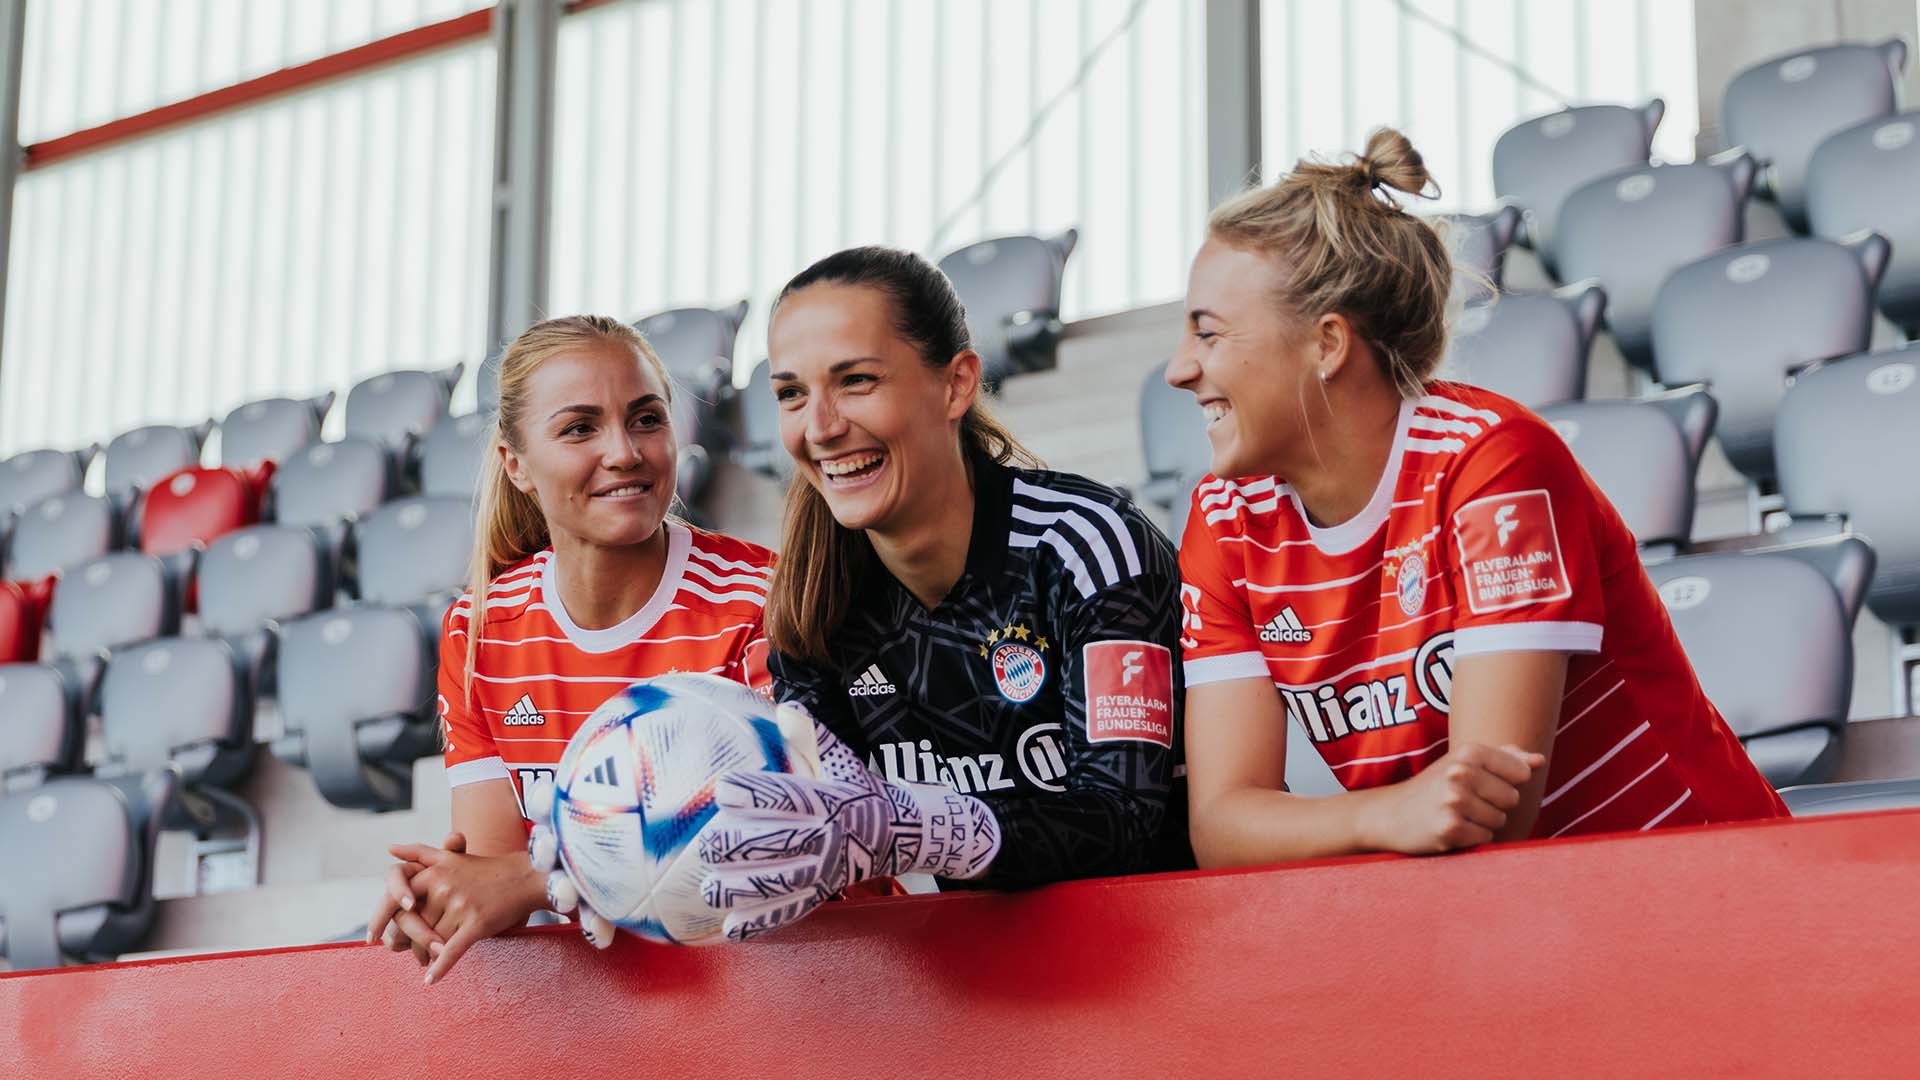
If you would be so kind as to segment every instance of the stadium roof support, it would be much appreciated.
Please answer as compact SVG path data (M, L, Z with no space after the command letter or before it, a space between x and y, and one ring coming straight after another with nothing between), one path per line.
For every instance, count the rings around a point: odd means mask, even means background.
M1262 132L1260 0L1207 0L1205 28L1207 175L1210 208L1258 181Z
M25 154L19 143L19 122L26 0L0 0L0 146L6 149L0 156L0 331L4 331L5 300L10 259L15 181L24 164Z
M493 27L498 67L493 189L494 193L487 342L492 352L544 315L548 279L555 71L559 22L566 6L559 0L501 0Z

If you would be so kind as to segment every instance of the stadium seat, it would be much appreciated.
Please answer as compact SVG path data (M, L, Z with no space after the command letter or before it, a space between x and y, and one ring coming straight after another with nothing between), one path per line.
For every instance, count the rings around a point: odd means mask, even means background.
M252 694L271 696L273 626L332 605L336 588L325 539L314 530L303 527L266 524L249 527L222 536L209 545L201 559L198 571L199 612L203 633L227 640L252 678Z
M25 510L17 518L9 539L6 558L6 576L16 580L36 580L120 548L124 542L124 515L122 505L111 497L90 495L80 490L71 490L46 497Z
M1447 376L1506 396L1531 408L1584 398L1590 347L1606 305L1605 291L1593 283L1577 283L1551 293L1507 294L1462 310L1451 336Z
M81 487L85 473L98 447L80 451L38 450L20 453L0 462L0 517L16 513L49 496Z
M939 269L947 275L964 305L972 344L982 358L982 380L991 388L1011 375L1052 368L1061 327L1059 315L1065 267L1077 244L1078 230L1070 229L1048 239L1028 235L982 240L949 253L938 262Z
M1443 216L1441 220L1451 226L1449 239L1454 263L1453 303L1480 303L1502 290L1506 252L1516 237L1522 218L1519 207L1507 205L1491 213L1479 215L1456 214Z
M176 778L169 769L111 782L81 777L54 778L43 785L0 796L0 931L8 964L16 971L61 966L67 958L88 962L106 961L137 947L153 924L152 860L161 820L172 801Z
M1778 477L1787 512L1797 518L1843 515L1850 527L1874 546L1880 560L1866 602L1882 620L1897 628L1920 624L1920 471L1911 466L1920 459L1920 344L1893 351L1863 354L1820 366L1797 377L1782 400L1775 431Z
M382 445L364 438L350 438L337 442L315 443L286 461L278 471L273 484L273 520L283 524L304 526L322 531L336 557L340 553L351 521L383 503L397 487L394 464Z
M1625 359L1644 371L1652 371L1652 315L1659 289L1669 274L1687 263L1741 241L1744 229L1743 206L1749 194L1755 169L1752 158L1736 150L1709 163L1641 167L1609 175L1587 183L1567 196L1558 220L1556 242L1560 270L1565 280L1596 279L1607 292L1606 322Z
M1505 131L1495 143L1492 162L1495 194L1516 203L1524 212L1521 240L1537 252L1547 270L1566 282L1577 278L1558 273L1557 223L1563 202L1577 189L1597 177L1647 164L1655 131L1664 115L1664 103L1657 97L1637 109L1616 105L1596 105L1565 109L1526 120Z
M731 389L734 350L738 331L748 311L748 303L744 300L724 309L691 307L664 311L636 320L634 324L660 357L679 388L710 404L716 402Z
M310 771L326 800L343 807L379 810L399 809L411 804L411 761L439 749L435 684L437 627L428 629L413 609L364 607L319 613L284 624L279 638L278 687L285 733L272 744L276 756Z
M1655 376L1664 383L1709 385L1721 409L1716 432L1731 464L1755 481L1770 481L1774 476L1773 421L1791 373L1808 364L1866 350L1871 339L1874 290L1888 258L1888 243L1875 233L1863 233L1842 244L1815 238L1779 239L1731 247L1681 267L1666 280L1655 303L1652 325Z
M764 359L753 367L747 385L739 397L740 432L735 444L733 457L736 464L767 476L784 480L793 474L793 461L784 449L779 432L779 407L770 382L770 361Z
M1695 390L1642 401L1582 401L1546 407L1538 411L1568 443L1578 461L1613 504L1640 545L1679 545L1690 537L1695 506L1695 479L1700 456L1713 429L1714 399L1704 391Z
M37 785L51 775L74 771L80 764L83 734L78 714L78 702L74 689L56 668L30 663L0 664L0 724L0 792Z
M447 422L436 425L425 437L420 446L420 487L424 495L458 497L472 500L476 497L479 472L483 455L488 448L487 440L491 421L490 414L476 412L452 418Z
M50 606L56 579L50 576L36 581L0 581L0 663L33 662L39 657L42 631L47 611Z
M160 558L142 553L123 552L107 555L75 567L62 576L54 592L48 618L48 631L56 661L71 670L84 717L91 712L102 658L118 647L177 633L181 609L179 580Z
M403 607L439 599L449 603L465 587L475 525L473 504L465 498L424 497L403 498L384 504L360 520L355 529L357 558L356 593L362 602L380 606ZM438 627L437 608L433 622Z
M196 426L152 425L136 428L116 436L105 450L105 485L108 493L143 491L158 481L179 471L199 464L203 445L213 427L212 420Z
M1152 369L1141 384L1140 405L1141 444L1148 476L1139 493L1142 498L1171 511L1189 498L1193 487L1211 469L1212 447L1206 433L1205 418L1193 393L1169 385L1165 380L1166 363Z
M104 756L95 766L96 776L143 775L172 766L180 775L179 793L162 827L192 832L200 891L257 886L261 829L258 812L233 792L251 771L256 755L253 728L254 703L247 674L233 649L221 639L166 637L115 649L107 662L98 693ZM209 856L238 856L239 864L215 880L207 867Z
M365 379L350 388L345 407L345 434L351 438L368 438L402 455L447 417L450 395L465 366L458 363L438 371L406 370L385 372Z
M1869 812L1920 808L1920 779L1890 779L1804 785L1783 789L1779 793L1794 817L1812 817L1832 814Z
M336 396L330 392L303 400L276 398L252 402L236 408L222 422L220 464L230 468L248 469L267 461L281 463L320 437L321 425Z
M1679 558L1646 567L1707 695L1771 783L1778 786L1822 781L1836 762L1852 689L1851 627L1837 592L1826 577L1804 562L1772 553L1718 553Z
M1877 300L1882 311L1912 337L1920 336L1920 201L1912 196L1920 187L1920 111L1908 111L1889 118L1868 121L1829 136L1816 147L1808 174L1808 218L1813 234L1837 240L1863 229L1881 233L1892 244L1892 257L1880 284Z
M197 581L193 574L197 554L216 538L259 521L276 464L269 458L248 468L191 466L164 479L147 492L138 504L137 525L140 550L165 559L172 574L184 584L183 600L188 610L197 610Z
M1907 62L1907 44L1897 37L1877 45L1842 44L1774 57L1745 68L1728 83L1720 106L1726 145L1744 147L1763 165L1758 188L1772 198L1790 227L1799 233L1808 231L1807 196L1809 162L1817 145L1838 130L1891 114L1897 107L1896 83Z

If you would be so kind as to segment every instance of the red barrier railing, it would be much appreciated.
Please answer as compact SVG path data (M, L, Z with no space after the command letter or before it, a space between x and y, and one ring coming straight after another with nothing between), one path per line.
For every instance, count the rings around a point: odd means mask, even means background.
M25 169L30 170L149 135L157 131L254 105L260 102L483 37L491 30L492 7L421 26L185 99L24 147ZM565 9L569 15L606 4L612 0L572 0Z
M0 1076L539 1076L587 1077L738 1076L1615 1076L1910 1075L1920 1070L1920 813L1896 813L1519 845L1436 859L1360 858L1284 869L1085 881L1013 895L963 894L831 905L781 936L746 946L674 950L627 938L597 954L566 927L532 931L478 945L442 984L424 989L412 958L357 944L137 963L0 978Z

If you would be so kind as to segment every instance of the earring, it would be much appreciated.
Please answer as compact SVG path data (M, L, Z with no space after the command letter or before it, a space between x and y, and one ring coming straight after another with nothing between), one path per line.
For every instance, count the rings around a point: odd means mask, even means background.
M1324 384L1329 382L1331 377L1331 372L1325 368L1320 371L1320 381Z

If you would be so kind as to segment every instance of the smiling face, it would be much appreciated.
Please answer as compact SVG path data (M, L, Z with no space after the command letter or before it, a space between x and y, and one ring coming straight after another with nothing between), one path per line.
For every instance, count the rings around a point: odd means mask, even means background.
M1288 316L1277 298L1283 282L1281 270L1269 257L1210 238L1197 254L1190 272L1187 332L1165 374L1170 385L1194 392L1205 414L1214 475L1228 478L1279 473L1309 439L1309 404L1325 401L1318 384L1324 351L1318 326Z
M639 544L656 534L673 500L677 458L665 384L655 366L618 341L601 341L553 355L528 374L517 436L521 449L500 448L507 475L516 488L536 498L556 548L573 542L615 548Z
M844 528L896 532L936 516L932 511L951 489L950 479L965 472L955 427L977 394L978 356L966 349L942 368L927 365L914 343L898 335L890 296L874 287L823 282L799 290L782 300L768 329L773 391L780 406L781 438L801 477L821 493L836 521Z

